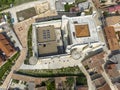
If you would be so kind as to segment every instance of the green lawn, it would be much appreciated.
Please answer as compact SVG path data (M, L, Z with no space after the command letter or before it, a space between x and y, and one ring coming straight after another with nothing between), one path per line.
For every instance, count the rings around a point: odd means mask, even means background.
M12 67L12 64L13 66L15 62L18 58L20 54L20 52L17 52L16 54L9 59L8 60L1 68L0 66L0 85L2 84L2 80L3 82L4 80L10 71Z

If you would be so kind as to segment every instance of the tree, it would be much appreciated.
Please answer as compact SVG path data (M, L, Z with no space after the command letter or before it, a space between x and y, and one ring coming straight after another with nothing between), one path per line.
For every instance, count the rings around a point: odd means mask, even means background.
M45 83L47 87L47 90L55 90L55 84L54 80L49 79L51 80L47 80Z
M74 83L75 82L74 77L67 77L65 82L67 87L69 87L69 90L71 90L72 87Z
M70 7L68 3L67 2L64 6L66 12L69 12L70 8Z
M76 78L76 84L79 85L87 85L87 80L85 76L83 75L79 76Z

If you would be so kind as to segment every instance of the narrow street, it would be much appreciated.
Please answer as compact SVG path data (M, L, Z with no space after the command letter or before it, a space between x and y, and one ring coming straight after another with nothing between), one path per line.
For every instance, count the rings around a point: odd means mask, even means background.
M79 65L78 65L82 72L83 72L87 79L87 82L89 90L96 90L96 89L91 80L90 76L84 67L80 62Z

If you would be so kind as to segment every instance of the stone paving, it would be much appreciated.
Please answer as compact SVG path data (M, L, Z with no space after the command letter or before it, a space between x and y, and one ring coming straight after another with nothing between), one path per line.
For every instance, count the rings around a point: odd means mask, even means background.
M39 60L38 61L36 65L27 65L23 64L20 68L21 69L55 69L65 67L70 67L79 65L80 61L81 60L74 60L69 54L68 56L56 57L51 59L51 58Z

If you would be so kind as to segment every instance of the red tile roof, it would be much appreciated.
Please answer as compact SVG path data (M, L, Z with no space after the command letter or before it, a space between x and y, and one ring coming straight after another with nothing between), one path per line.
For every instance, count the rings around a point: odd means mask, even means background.
M115 31L113 26L108 26L110 27L105 27L105 31L108 43L109 47L111 51L120 49L119 43L116 36Z
M111 69L113 69L117 66L115 64L111 64L106 66L108 67L106 68Z
M0 33L0 49L4 52L7 57L11 56L15 51L15 49L11 46L9 42L2 33L1 35Z
M119 72L117 71L116 64L109 64L111 65L107 65L107 70L106 70L108 74L111 78L114 77L119 76Z
M90 58L85 60L82 62L85 67L86 65L91 69L95 68L98 73L102 73L100 72L103 71L102 64L104 64L104 58L103 60L105 53L106 52L102 52Z
M117 83L115 84L118 90L120 90L120 83Z
M115 7L109 7L108 9L110 13L115 12Z
M84 86L79 86L78 85L77 90L88 90L88 87Z
M116 6L115 7L116 10L120 10L120 5L118 5Z
M106 83L105 79L103 77L99 77L101 78L96 79L93 81L97 89L98 88L102 86Z
M6 39L5 38L1 33L0 35L0 40L2 39Z
M101 87L96 90L111 90L108 84L106 83Z

